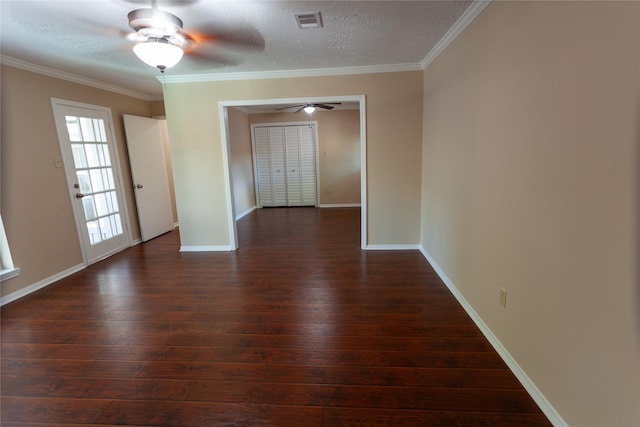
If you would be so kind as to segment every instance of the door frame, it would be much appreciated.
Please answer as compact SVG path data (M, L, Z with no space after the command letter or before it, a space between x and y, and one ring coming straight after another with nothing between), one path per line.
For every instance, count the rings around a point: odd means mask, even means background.
M318 135L318 121L301 121L299 122L278 122L256 123L250 124L253 162L255 196L256 207L261 208L262 206L260 202L258 191L259 179L258 180L257 160L255 142L254 131L256 127L275 127L298 126L313 126L314 134L315 163L316 195L314 204L315 208L319 206L320 189L319 185L320 179L319 175L320 171L319 166Z
M221 135L221 140L227 204L227 213L229 221L230 248L235 251L238 247L237 228L235 217L235 205L230 172L231 168L230 159L230 135L228 119L228 107L236 107L266 105L280 106L290 104L345 102L359 102L360 124L361 189L361 249L366 249L368 244L367 211L368 206L367 195L367 180L366 113L366 95L348 95L346 96L330 96L314 97L267 99L240 100L234 101L219 101L218 105Z
M99 111L107 115L108 120L105 124L105 129L113 143L113 155L111 160L114 167L114 180L118 180L122 192L121 199L121 217L123 231L128 241L128 248L132 245L133 240L131 232L130 219L127 203L119 153L112 113L110 108L96 105L56 98L51 97L51 102L54 122L59 145L66 136L61 134L62 129L58 129L56 121L56 108L63 107L69 107L90 110ZM80 217L78 211L73 205L75 201L75 191L73 187L73 182L69 182L69 176L66 165L64 165L65 177L76 228L77 237L80 245L83 262L85 266L92 264L108 257L126 248L119 248L104 254L98 259L89 259L85 241L82 237L84 232L82 228L84 225L84 217ZM64 159L64 152L60 146L61 153Z

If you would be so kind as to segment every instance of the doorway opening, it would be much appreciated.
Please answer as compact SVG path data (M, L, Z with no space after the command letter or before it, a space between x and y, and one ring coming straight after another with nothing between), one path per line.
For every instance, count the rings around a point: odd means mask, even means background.
M241 108L269 107L273 109L284 106L294 104L319 103L344 103L349 102L357 104L359 112L360 142L360 184L361 248L366 249L368 240L367 235L367 189L366 148L366 104L364 95L349 96L320 97L308 98L290 98L230 101L220 101L219 106L221 129L221 134L226 194L228 210L229 224L230 245L233 250L238 249L238 243L234 194L233 189L233 181L231 175L231 132L229 124L229 108Z

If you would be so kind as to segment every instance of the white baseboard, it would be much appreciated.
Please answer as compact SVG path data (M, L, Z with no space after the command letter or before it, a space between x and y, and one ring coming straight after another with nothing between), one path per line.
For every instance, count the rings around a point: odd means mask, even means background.
M365 249L368 250L416 250L421 249L419 245L398 244L396 245L367 245Z
M79 264L35 283L5 296L0 299L0 306L4 305L19 299L45 287L85 268L85 264Z
M361 203L347 203L345 204L319 204L318 207L323 208L344 208L361 207Z
M419 246L420 251L467 313L504 361L552 424L556 427L563 427L568 425L554 408L507 350L466 300L453 283L423 246Z
M200 246L180 246L180 252L216 252L230 251L234 250L229 245L213 246L209 246L204 245Z
M254 206L238 214L236 214L236 221L237 221L250 213L256 209L257 209L257 206Z

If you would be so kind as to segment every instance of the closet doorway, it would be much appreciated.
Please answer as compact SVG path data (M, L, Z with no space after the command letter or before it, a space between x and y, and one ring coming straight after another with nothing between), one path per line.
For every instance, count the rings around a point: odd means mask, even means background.
M251 125L256 203L257 207L317 206L318 202L317 126L315 122L304 124L296 123L263 123Z

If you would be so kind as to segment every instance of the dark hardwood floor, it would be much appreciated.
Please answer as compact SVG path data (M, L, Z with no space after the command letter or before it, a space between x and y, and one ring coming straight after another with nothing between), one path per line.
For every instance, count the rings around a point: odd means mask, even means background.
M99 262L40 291L1 308L1 426L137 425L147 426L543 426L549 422L418 251L360 251L360 209L257 209L238 222L240 250L230 253L179 253L178 230Z

